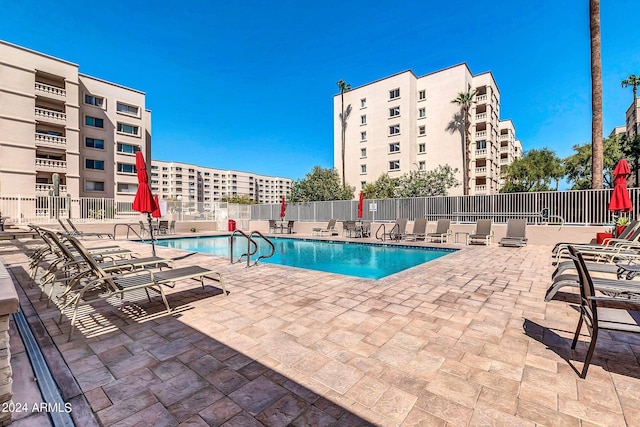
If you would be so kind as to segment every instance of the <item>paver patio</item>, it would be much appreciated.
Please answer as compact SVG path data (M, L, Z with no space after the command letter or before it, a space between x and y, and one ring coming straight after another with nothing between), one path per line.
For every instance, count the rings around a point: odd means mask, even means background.
M33 326L39 319L46 328L36 335L55 344L65 363L57 363L53 370L67 400L85 398L98 423L105 425L185 425L266 426L371 425L393 426L544 425L572 426L607 425L640 425L640 338L624 334L602 333L587 379L579 379L567 359L580 368L586 345L572 353L569 343L579 315L572 304L561 301L543 302L552 270L549 246L528 246L524 248L468 247L434 261L376 281L266 264L246 269L243 264L228 265L228 259L195 253L175 264L213 267L222 273L230 294L227 298L215 287L181 284L166 293L174 311L168 316L159 297L149 303L144 292L125 294L124 302L116 299L84 309L76 332L68 343L69 318L57 325L58 307L39 300L39 289L28 285L22 243L18 249L0 246L0 257L24 288L23 310ZM145 255L151 252L146 245L123 240L117 243ZM185 252L158 247L159 256L178 257ZM88 246L101 244L97 241L86 241Z

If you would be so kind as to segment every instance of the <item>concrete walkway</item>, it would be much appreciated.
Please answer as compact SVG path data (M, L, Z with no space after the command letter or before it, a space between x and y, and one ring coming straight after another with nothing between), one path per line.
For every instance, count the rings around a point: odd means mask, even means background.
M582 342L575 353L568 348L579 315L570 303L558 301L544 304L543 297L551 276L550 246L529 246L522 249L457 245L463 250L377 281L265 264L248 269L238 264L230 266L227 259L195 253L175 264L211 266L222 273L230 295L225 298L217 287L183 283L167 293L173 312L167 315L159 298L148 301L144 292L125 294L124 301L115 299L83 309L78 329L68 343L69 317L58 326L59 307L39 300L39 289L28 285L22 251L0 247L0 256L22 285L34 311L25 314L39 319L46 328L44 339L50 336L65 362L53 365L54 374L70 391L75 383L98 422L104 425L137 425L314 426L325 425L440 426L497 425L536 426L640 425L640 336L602 333L587 379L579 379L570 364L581 368L586 346ZM149 246L120 240L118 244L148 256ZM178 257L185 252L158 247L159 256ZM95 240L86 242L89 247L105 243Z

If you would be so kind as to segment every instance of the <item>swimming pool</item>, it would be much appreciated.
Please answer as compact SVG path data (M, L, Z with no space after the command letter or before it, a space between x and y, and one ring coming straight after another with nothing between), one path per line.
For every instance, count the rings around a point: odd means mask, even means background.
M276 249L275 254L270 258L261 259L261 262L309 269L371 279L379 279L423 263L428 262L456 251L452 249L401 246L366 243L337 242L320 240L281 238L270 238ZM156 245L229 257L229 236L215 236L213 237L202 237L167 239L159 240ZM245 237L237 237L234 246L234 261L246 251L247 245ZM259 245L258 253L251 258L256 259L258 254L269 254L269 244L257 238Z

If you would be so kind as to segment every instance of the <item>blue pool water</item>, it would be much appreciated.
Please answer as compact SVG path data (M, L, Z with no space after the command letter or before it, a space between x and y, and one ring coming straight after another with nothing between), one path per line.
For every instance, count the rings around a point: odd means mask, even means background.
M276 249L275 254L270 258L262 259L261 262L290 266L371 279L379 279L406 269L439 258L456 250L422 247L416 248L392 245L335 242L316 240L281 238L270 238ZM158 241L156 245L198 252L202 252L229 257L229 236L216 236L214 237L205 237L166 239ZM245 237L236 237L234 245L234 261L246 251L247 245ZM251 258L255 259L259 254L269 254L269 245L257 238L259 245L258 253Z

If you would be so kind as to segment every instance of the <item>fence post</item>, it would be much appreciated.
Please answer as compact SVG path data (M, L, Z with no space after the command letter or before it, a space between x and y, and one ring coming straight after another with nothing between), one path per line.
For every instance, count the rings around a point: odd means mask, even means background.
M18 223L22 223L22 205L21 200L22 202L21 194L19 194L18 197Z

